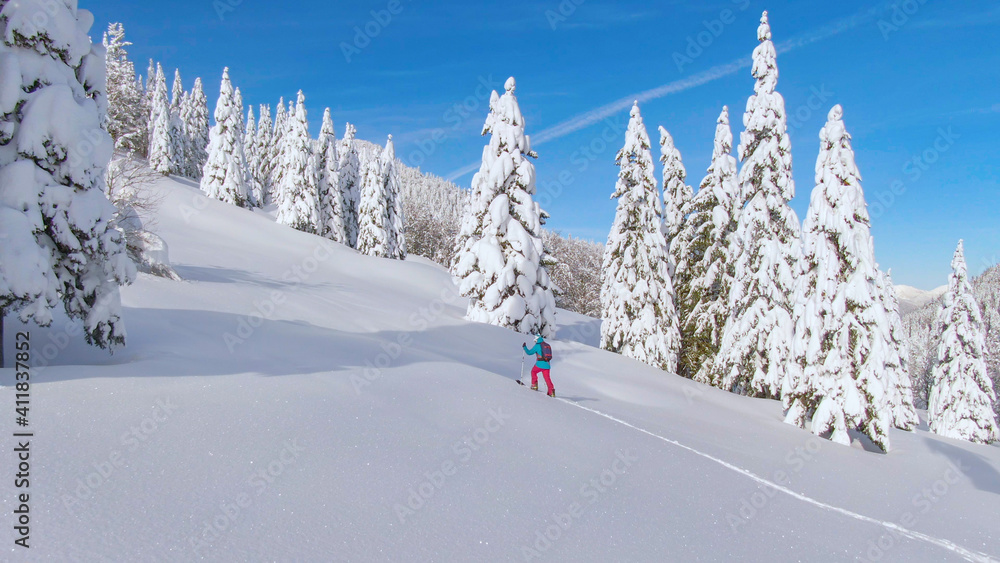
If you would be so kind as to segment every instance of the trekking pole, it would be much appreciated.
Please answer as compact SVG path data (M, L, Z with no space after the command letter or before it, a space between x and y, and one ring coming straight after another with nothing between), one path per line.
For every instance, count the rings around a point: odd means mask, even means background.
M522 355L521 359L521 363L520 376L517 382L517 383L522 386L526 385L522 382L522 380L524 376L524 356Z

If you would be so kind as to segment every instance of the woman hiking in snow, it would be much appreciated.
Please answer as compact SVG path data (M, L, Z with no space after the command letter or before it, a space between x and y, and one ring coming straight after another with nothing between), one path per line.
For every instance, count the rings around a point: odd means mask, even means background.
M554 388L550 376L550 362L552 358L551 346L545 342L543 336L539 335L536 338L536 343L533 348L528 349L525 343L521 343L526 355L536 355L536 365L531 369L532 382L531 389L537 391L538 389L538 377L539 371L543 376L548 388L548 396L555 397Z

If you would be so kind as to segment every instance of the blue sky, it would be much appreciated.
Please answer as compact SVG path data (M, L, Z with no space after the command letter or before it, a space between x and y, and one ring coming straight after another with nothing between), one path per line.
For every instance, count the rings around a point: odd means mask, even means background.
M480 158L484 140L479 136L491 89L501 89L507 76L516 76L520 104L538 152L537 170L542 200L552 216L549 227L576 236L603 241L613 221L615 202L609 199L616 179L615 152L621 146L630 100L638 98L655 146L659 124L671 131L688 171L688 183L697 187L710 161L715 121L723 105L730 106L735 134L740 135L742 111L754 85L748 67L761 11L767 8L779 53L779 85L789 114L797 195L792 205L802 219L813 187L819 133L831 105L843 104L871 210L877 258L883 268L891 268L896 282L929 289L945 283L957 239L964 238L970 270L976 274L1000 260L1000 138L1000 5L994 0L940 0L809 2L784 0L644 1L554 0L477 2L393 0L278 3L259 0L177 0L169 3L114 0L80 2L95 14L95 34L109 22L122 21L132 43L131 54L142 74L150 57L162 62L168 73L179 67L187 89L196 76L203 77L212 107L222 68L226 65L248 104L272 104L303 89L315 134L324 107L331 107L339 136L346 120L356 125L359 137L381 143L393 133L400 159L441 176L456 175ZM465 172L454 180L467 187L473 174Z

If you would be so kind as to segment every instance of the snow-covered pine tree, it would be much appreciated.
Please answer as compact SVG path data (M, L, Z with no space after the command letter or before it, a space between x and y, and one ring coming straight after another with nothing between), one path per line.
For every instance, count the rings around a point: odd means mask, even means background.
M172 173L174 162L173 144L171 140L171 120L170 103L168 98L165 77L161 65L157 64L151 99L149 165L156 172L166 175Z
M663 167L663 197L664 207L663 216L666 241L669 249L682 226L686 213L686 209L693 197L692 187L686 184L686 170L682 162L681 154L674 144L673 138L664 127L659 127L661 156L660 161Z
M384 258L389 256L389 238L388 229L389 211L387 207L388 199L385 192L386 187L379 155L374 155L362 160L361 197L359 208L359 232L357 242L357 250L365 255Z
M180 105L176 118L178 129L178 138L174 141L175 147L179 147L178 170L176 174L186 177L191 167L188 158L193 152L189 145L190 139L188 136L186 124L184 119L186 110L190 105L190 93L186 91L182 93Z
M172 157L171 174L183 175L187 169L186 155L188 154L187 139L182 116L185 94L182 83L179 69L176 69L172 89L172 96L169 109L170 115L170 127L169 131Z
M462 223L479 226L473 230L463 229L459 239L462 248L452 272L459 282L462 295L471 298L466 319L510 328L523 334L539 333L549 338L555 335L555 302L545 264L547 260L541 238L541 210L532 197L535 192L535 170L530 158L537 158L525 133L525 123L516 98L516 82L512 76L505 82L505 95L499 96L493 91L489 112L482 134L491 134L490 143L484 148L481 168L473 179L474 200L470 202L469 211L473 218Z
M138 82L141 88L142 86L144 107L146 111L146 128L147 132L146 145L147 150L146 153L148 158L150 137L152 132L153 112L152 98L155 87L156 71L156 66L153 59L149 59L149 63L145 77L145 82L143 85L143 76L138 77Z
M236 155L242 157L240 164L246 180L247 198L247 207L252 208L258 206L257 202L254 200L253 189L251 182L249 161L246 153L247 149L245 142L246 120L245 122L244 102L240 87L236 87L234 91L234 111L236 112L238 121L237 125L241 136L241 142L243 146L243 150L241 155Z
M742 205L736 233L740 252L735 262L735 273L729 303L730 314L715 365L716 377L724 388L740 394L758 397L778 397L793 360L792 344L795 323L792 317L801 248L799 220L787 203L794 197L790 146L783 98L775 91L778 75L776 56L766 11L758 30L759 46L754 50L752 75L756 78L755 93L748 100L739 150L743 165L739 173L741 196L746 203Z
M972 294L964 254L964 244L960 241L952 262L953 273L950 277L948 291L945 295L938 322L944 334L938 349L937 364L933 370L933 382L928 409L928 419L931 431L946 437L986 444L1000 440L1000 433L993 408L997 398L987 373L984 330L980 309Z
M816 166L816 184L804 226L802 272L800 276L794 351L797 364L789 370L782 394L788 423L805 428L811 419L810 430L817 435L832 433L831 441L850 445L849 430L859 430L884 451L889 451L888 430L892 422L887 392L883 378L888 359L886 343L890 330L878 286L881 276L875 261L868 213L849 135L842 120L842 108L838 104L830 111L827 124L820 133L820 151Z
M192 89L181 109L181 118L186 138L185 177L200 180L202 176L202 172L208 157L207 148L209 143L210 131L208 106L201 79L196 78Z
M171 113L179 114L181 109L181 102L184 94L183 83L180 74L179 69L175 69L175 76L172 85L170 103L170 109Z
M239 113L239 117L242 131L245 127L244 114L243 110L244 108L244 102L240 87L236 87L234 94L235 106Z
M398 260L405 260L407 253L402 202L402 185L395 155L394 146L391 135L389 135L386 146L380 156L380 164L385 187L384 191L386 199L387 219L386 227L388 248L387 257Z
M283 175L282 159L283 153L283 145L288 125L288 115L283 97L281 97L278 102L270 151L271 158L269 183L271 187L271 202L277 202L277 193L278 187L281 183Z
M272 159L273 125L271 119L270 106L259 105L260 118L253 141L255 154L256 164L251 164L250 174L254 177L255 182L260 185L260 198L257 203L262 206L269 202L272 189L270 183Z
M277 222L307 233L315 233L319 224L319 205L318 182L313 181L317 168L309 165L312 152L312 141L309 135L304 93L299 91L294 111L287 117L287 125L282 144L282 154L280 165L282 171L280 184L276 185Z
M890 272L880 274L877 286L877 292L881 305L875 310L885 314L885 319L879 322L889 328L883 332L885 351L885 365L883 378L887 393L887 402L890 409L890 421L896 428L911 431L918 425L919 421L914 404L914 396L908 366L908 351L899 311L898 299Z
M0 58L3 70L3 93L0 97L0 241L0 334L4 314L17 314L20 320L46 326L53 321L53 310L61 301L68 318L81 321L87 343L107 349L124 344L126 334L121 317L119 286L132 282L137 270L127 255L123 233L112 224L115 210L105 196L105 172L114 150L112 138L104 129L108 106L104 47L92 43L88 35L94 17L74 2L4 2L0 19Z
M128 58L127 47L133 44L125 40L122 23L112 23L105 34L103 43L106 50L106 63L108 104L107 131L111 134L117 151L142 158L146 157L148 149L148 124L149 112L144 100L144 93L137 79L134 64Z
M460 229L455 241L455 248L450 270L454 279L459 280L473 272L461 265L463 260L467 261L475 260L475 256L470 256L473 247L483 236L483 222L488 210L487 204L484 200L483 188L493 187L493 182L486 182L485 174L489 171L486 158L490 158L490 166L495 157L489 156L492 152L491 147L493 143L491 137L491 143L484 148L483 163L479 174L474 177L468 196L464 206ZM499 94L493 90L489 104L489 113L483 128L482 136L491 133L493 124L497 119L496 114L499 110Z
M986 360L988 373L993 382L993 388L998 398L994 403L994 409L1000 421L1000 266L994 265L973 281L973 293L983 315L984 328L986 335Z
M274 121L274 128L273 135L277 140L284 132L288 116L287 113L283 97L280 97L276 107L276 113Z
M258 153L257 138L257 127L252 105L248 110L245 130L243 139L244 149L246 160L248 193L250 197L248 203L250 207L263 207L263 186L258 180L254 172L259 168L261 155Z
M326 108L324 112L323 120L318 141L320 158L319 169L320 218L322 227L319 233L323 236L338 243L347 244L348 240L345 225L345 202L340 188L338 143L336 137L330 109Z
M227 67L224 71L220 88L220 94L214 114L215 124L211 129L207 160L204 167L201 182L201 189L207 196L242 207L248 206L249 195L244 165L245 161L243 142L243 122L241 111L237 106L234 92Z
M282 132L282 138L281 142L284 143L291 126L291 121L294 117L296 112L296 106L294 101L289 100L287 104L287 109ZM283 150L281 145L279 145L279 150Z
M345 207L344 224L348 245L356 248L360 229L360 199L363 169L361 167L360 158L354 142L356 130L352 124L346 123L344 137L339 148L339 178L340 188Z
M156 66L151 58L147 70L145 88L145 93L147 100L151 99L155 88L156 70Z
M323 169L323 155L321 144L318 140L310 139L309 144L310 150L308 155L307 164L305 171L305 191L312 199L311 204L314 206L312 211L313 215L313 223L311 232L320 236L323 227L320 204L321 204L321 193L320 193Z
M670 249L675 263L675 291L682 338L678 374L706 384L716 384L712 377L714 361L719 349L725 324L729 316L729 291L732 281L734 267L733 260L735 232L741 204L737 179L737 161L732 155L733 141L729 118L728 107L724 107L718 119L711 165L688 209L689 214Z
M616 216L605 249L602 272L602 313L601 347L670 372L677 372L680 336L669 267L667 242L665 238L649 138L636 102L631 111L624 147L617 153L616 164L621 168L612 198L618 198Z

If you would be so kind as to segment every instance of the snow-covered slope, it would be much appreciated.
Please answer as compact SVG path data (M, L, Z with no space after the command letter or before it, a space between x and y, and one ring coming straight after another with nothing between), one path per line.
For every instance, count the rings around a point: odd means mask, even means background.
M887 455L835 445L782 423L779 403L739 398L592 348L599 326L594 320L564 312L553 372L559 401L518 386L523 336L462 320L465 308L445 270L420 258L399 262L369 258L273 223L268 217L205 199L192 185L164 179L157 231L167 242L181 283L144 275L123 293L130 346L110 359L65 336L65 324L31 331L37 355L53 355L52 367L36 370L32 409L31 552L11 547L12 494L3 492L3 561L526 561L961 561L1000 557L1000 449L942 439L921 431L892 433L893 451ZM13 405L13 390L0 389L0 405ZM12 466L5 461L3 482L12 483ZM1 455L9 461L11 440L6 437Z
M905 315L910 312L921 308L942 296L947 290L948 286L944 285L932 290L928 291L905 285L895 286L899 302L901 315Z

